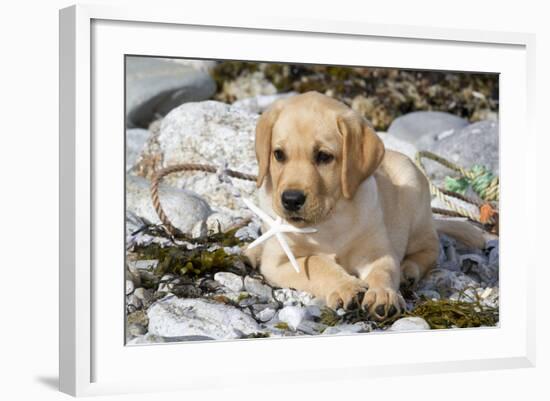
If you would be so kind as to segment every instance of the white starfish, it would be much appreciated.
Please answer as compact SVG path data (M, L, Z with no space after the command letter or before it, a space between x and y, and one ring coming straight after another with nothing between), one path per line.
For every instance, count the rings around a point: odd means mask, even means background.
M273 236L275 236L279 242L281 246L295 270L299 274L300 268L283 234L284 232L299 233L314 233L318 231L313 228L304 228L300 229L289 224L285 224L285 221L279 216L275 219L272 218L266 213L257 207L248 199L242 198L245 205L270 227L268 231L263 234L247 246L250 249L264 242Z

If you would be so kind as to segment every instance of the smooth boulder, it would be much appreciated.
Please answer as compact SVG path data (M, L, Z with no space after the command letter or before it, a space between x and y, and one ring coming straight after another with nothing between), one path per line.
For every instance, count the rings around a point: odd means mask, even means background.
M430 147L432 143L444 137L460 130L468 125L468 121L462 118L449 113L436 111L419 111L406 114L395 119L391 124L387 132L397 138L405 141L414 145L421 150L425 148Z
M148 330L150 334L165 337L204 336L215 339L230 339L241 338L259 332L260 328L257 322L249 316L235 307L203 299L183 299L175 297L168 297L157 302L150 307L147 313L149 320Z
M378 135L382 140L386 149L396 151L406 155L412 160L415 160L415 157L418 150L414 145L399 138L395 137L388 133L382 132L378 132Z
M126 129L126 140L125 144L126 148L126 161L125 159L127 173L131 171L135 165L150 135L150 131L145 129L139 128L132 129Z
M476 165L483 165L495 174L499 175L499 125L497 121L487 120L471 124L461 130L434 143L430 150L439 155L466 168L470 168ZM433 171L434 175L438 173L452 175L453 172L443 167L436 166Z
M151 57L128 56L126 60L126 116L127 126L148 128L149 123L161 116L166 115L169 111L185 102L189 102L205 100L213 96L216 91L216 85L214 81L206 71L194 68L191 66Z
M224 103L213 101L204 102L186 103L171 111L162 121L156 147L150 151L153 158L158 151L164 167L182 163L196 163L213 165L221 169L225 166L233 170L253 174L258 173L254 145L254 134L258 115ZM179 188L184 188L195 192L205 198L214 210L241 216L248 210L234 195L233 185L244 196L255 199L257 195L256 182L232 179L232 184L222 183L217 175L195 172L182 175L175 174L165 177L164 181Z
M174 188L161 184L159 187L159 196L163 209L175 227L186 233L190 232L197 223L204 222L212 212L207 202L198 195L190 191ZM126 209L136 215L156 224L161 223L153 206L150 189L150 181L136 176L126 175Z

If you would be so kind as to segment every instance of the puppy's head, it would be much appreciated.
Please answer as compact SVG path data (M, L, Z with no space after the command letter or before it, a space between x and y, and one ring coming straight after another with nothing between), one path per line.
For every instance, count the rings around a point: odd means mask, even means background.
M256 128L256 154L259 166L257 184L259 188L265 180L271 193L273 210L279 215L297 226L305 226L320 222L327 218L336 203L342 196L347 199L352 198L360 183L372 174L381 162L384 154L384 147L382 142L363 118L343 104L327 96L314 92L310 92L278 101L262 114Z

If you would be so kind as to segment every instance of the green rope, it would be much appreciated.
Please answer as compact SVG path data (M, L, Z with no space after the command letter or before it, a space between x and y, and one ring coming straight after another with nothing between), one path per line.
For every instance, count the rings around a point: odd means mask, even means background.
M445 188L450 191L456 192L462 195L464 195L470 186L476 194L486 201L498 201L499 194L498 187L499 184L498 179L494 174L485 167L480 165L474 165L467 176L463 176L455 178L447 176L445 179Z

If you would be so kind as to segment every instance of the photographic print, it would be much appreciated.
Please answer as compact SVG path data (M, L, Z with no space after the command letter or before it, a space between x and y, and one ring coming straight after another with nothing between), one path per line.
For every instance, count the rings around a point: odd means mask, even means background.
M493 327L499 325L499 74L393 68L221 60L202 60L126 55L125 60L125 208L125 321L127 345L175 342L248 339Z

